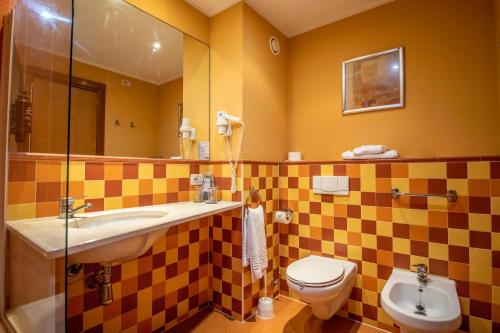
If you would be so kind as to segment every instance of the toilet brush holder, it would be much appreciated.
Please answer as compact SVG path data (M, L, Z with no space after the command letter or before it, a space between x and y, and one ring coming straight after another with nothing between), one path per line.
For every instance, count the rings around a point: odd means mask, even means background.
M258 318L265 320L273 319L274 315L273 300L269 297L261 297L259 300L257 314Z

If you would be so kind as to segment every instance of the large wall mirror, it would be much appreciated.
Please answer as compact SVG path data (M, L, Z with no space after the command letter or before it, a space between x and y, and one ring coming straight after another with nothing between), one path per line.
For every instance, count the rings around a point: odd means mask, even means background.
M97 155L127 157L189 159L208 158L199 154L199 147L207 147L209 139L209 46L165 23L122 0L74 0L74 12L72 52L70 143L70 153L74 155ZM48 73L43 58L49 53L51 59L57 56L58 50L40 43L29 43L30 50L18 46L14 70L22 80L21 88L12 95L24 95L25 99L31 101L32 110L31 129L11 127L10 152L66 153L67 105L56 105L58 101L48 96L47 87L54 88L54 68ZM37 54L40 61L23 61L23 54ZM61 86L67 83L67 76L61 74ZM40 29L52 29L49 25Z

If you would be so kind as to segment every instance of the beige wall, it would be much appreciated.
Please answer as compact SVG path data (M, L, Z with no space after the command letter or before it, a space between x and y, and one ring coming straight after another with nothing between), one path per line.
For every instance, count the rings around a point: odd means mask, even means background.
M339 159L341 152L361 144L382 143L398 149L404 157L460 156L469 155L491 155L500 153L500 120L497 103L495 44L492 1L444 0L438 1L427 0L423 1L397 1L292 38L289 44L289 133L288 137L289 149L302 151L306 159L313 160ZM406 76L406 108L341 116L341 62L348 59L398 46L405 46Z
M198 39L206 44L209 42L209 18L183 0L126 0L127 2L152 15L185 33L190 35Z
M157 155L157 146L158 132L157 127L158 119L157 100L158 86L96 67L75 61L73 65L73 76L79 77L101 83L106 85L105 118L105 144L104 155L114 156L151 157ZM123 86L120 81L125 78L133 82L131 87ZM114 125L116 120L120 120L121 126ZM131 122L137 123L135 129L130 126Z
M243 8L243 118L247 128L245 142L243 150L245 159L279 161L285 159L287 148L287 39L275 28L258 14L249 6L245 4ZM280 55L273 55L269 46L269 38L274 35L279 39L281 50Z
M210 19L210 102L211 108L210 115L210 129L211 159L216 160L227 160L225 139L217 134L217 129L215 125L216 115L217 111L224 110L233 115L240 117L243 115L243 6L241 2L216 15ZM232 139L232 143L234 148L240 132L237 128ZM237 156L237 149L234 149L233 155Z
M158 133L158 155L168 158L179 155L179 140L177 135L178 131L177 124L178 124L177 115L177 110L178 104L183 102L183 79L179 78L171 81L159 86L158 95L159 126Z

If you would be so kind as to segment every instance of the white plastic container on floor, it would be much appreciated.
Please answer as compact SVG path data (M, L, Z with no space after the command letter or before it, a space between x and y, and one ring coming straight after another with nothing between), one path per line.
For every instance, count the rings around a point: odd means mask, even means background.
M273 301L270 297L261 297L259 300L258 309L257 314L258 318L265 320L273 319L274 318L274 314Z

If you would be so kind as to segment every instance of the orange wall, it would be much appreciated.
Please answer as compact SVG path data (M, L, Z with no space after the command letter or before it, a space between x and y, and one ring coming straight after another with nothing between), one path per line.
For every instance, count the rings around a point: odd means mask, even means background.
M248 128L243 149L243 155L245 159L254 160L278 161L285 159L287 142L287 38L251 8L246 3L243 7L243 118ZM269 38L274 35L279 39L281 50L280 55L273 55L269 46Z
M290 39L288 69L289 80L288 93L289 122L288 149L302 151L307 160L339 159L341 152L362 144L380 143L398 149L403 157L420 157L500 154L500 117L497 105L495 35L493 1L444 0L438 1L427 0L423 1L396 1ZM341 65L344 60L398 46L405 46L406 76L406 108L341 116Z

